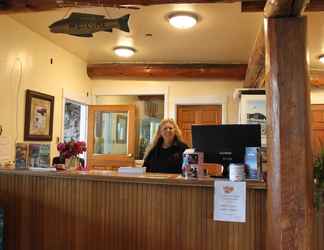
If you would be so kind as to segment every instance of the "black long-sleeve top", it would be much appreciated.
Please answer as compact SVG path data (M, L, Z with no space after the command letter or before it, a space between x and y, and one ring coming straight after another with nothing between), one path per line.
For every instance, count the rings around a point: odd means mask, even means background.
M153 148L149 154L144 160L144 166L147 167L147 171L150 172L173 173L181 173L182 161L182 154L188 147L187 145L177 140L175 140L173 144L168 148L162 148L162 140L160 140L158 144Z

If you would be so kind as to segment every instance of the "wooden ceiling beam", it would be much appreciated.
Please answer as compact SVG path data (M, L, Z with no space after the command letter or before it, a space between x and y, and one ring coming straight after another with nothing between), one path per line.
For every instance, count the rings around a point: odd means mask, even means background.
M241 3L241 11L244 12L264 12L264 6L265 8L266 1L262 0L256 0L252 1L245 1ZM317 12L324 11L324 1L320 0L310 0L310 1L306 6L305 11L308 12Z
M94 64L88 65L87 70L88 75L91 79L110 78L136 78L134 79L143 78L191 78L213 79L234 80L244 80L247 66L246 64Z
M244 82L244 87L249 88L264 88L264 68L258 67L254 72L259 72L259 74L251 74L250 76L246 76L247 64L134 64L108 63L106 64L89 64L87 67L88 76L92 79L123 78L144 79L151 78L149 79L158 78L177 78L212 79L235 80L251 79L250 84L260 83L257 85L249 85ZM315 70L311 70L310 75L310 82L312 87L324 87L324 71Z

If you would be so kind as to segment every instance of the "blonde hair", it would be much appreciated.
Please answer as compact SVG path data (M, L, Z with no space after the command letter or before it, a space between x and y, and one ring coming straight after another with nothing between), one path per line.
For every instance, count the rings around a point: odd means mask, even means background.
M144 156L144 161L146 158L150 153L157 145L161 139L162 138L161 134L161 130L164 124L168 123L172 124L175 130L175 134L176 140L180 141L180 142L184 143L184 142L180 128L178 126L174 120L169 118L165 118L167 119L163 119L160 123L157 131L152 141L146 149Z

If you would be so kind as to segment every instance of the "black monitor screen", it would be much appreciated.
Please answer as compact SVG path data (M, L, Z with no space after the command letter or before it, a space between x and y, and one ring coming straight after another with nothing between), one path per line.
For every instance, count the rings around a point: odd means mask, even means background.
M204 152L204 162L209 163L219 163L227 166L230 163L240 163L244 162L245 147L261 147L261 126L258 124L238 124L232 125L192 125L192 139L193 147L200 152Z

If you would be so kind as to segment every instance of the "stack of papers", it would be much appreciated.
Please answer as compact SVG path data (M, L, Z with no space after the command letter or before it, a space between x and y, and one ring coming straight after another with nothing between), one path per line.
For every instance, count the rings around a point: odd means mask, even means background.
M118 173L125 174L144 174L146 171L146 167L121 167L119 168L118 169Z
M46 168L34 167L30 167L29 170L36 171L56 171L56 169L54 168Z

